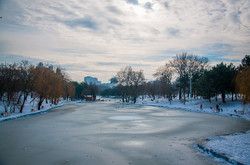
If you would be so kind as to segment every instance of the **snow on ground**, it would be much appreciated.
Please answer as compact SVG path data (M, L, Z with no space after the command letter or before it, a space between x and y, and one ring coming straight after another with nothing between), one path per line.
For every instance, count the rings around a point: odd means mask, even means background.
M248 165L246 164L250 164L250 131L248 131L248 132L244 134L242 133L226 136L220 136L209 138L209 140L205 145L207 149L212 150L217 153L224 154L226 154L230 159L237 160L235 161Z
M59 106L62 106L63 101L60 101L58 105L55 105L50 103L46 103L46 101L43 102L41 108L41 110L37 110L38 101L36 98L33 102L31 98L29 96L25 103L24 110L23 108L23 113L20 113L18 108L16 108L15 113L9 113L9 116L6 117L0 116L0 122L3 121L17 118L31 115L36 114L37 114L48 111L49 110L55 108ZM4 113L5 112L4 107L2 104L2 102L0 102L0 114ZM32 109L34 110L36 111L32 111Z
M140 98L136 103L138 105L143 105L156 106L172 108L198 112L205 113L211 113L215 114L222 115L237 117L243 118L249 120L250 120L250 105L243 107L242 101L231 101L229 97L226 101L226 103L222 103L221 99L218 99L218 101L212 100L212 103L207 100L203 99L199 99L187 100L185 104L177 99L170 102L165 98L157 98L153 101L152 98L146 98L142 100L140 96ZM217 104L218 105L220 109L224 110L219 112L215 110ZM239 112L243 110L243 108L245 109L244 114L239 113ZM235 110L238 112L236 114ZM202 104L202 110L201 107L200 107Z

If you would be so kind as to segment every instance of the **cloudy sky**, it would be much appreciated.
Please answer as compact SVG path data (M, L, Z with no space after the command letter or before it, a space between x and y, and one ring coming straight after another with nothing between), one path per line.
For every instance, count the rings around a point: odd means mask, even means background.
M82 81L84 76L94 76L99 78L102 82L106 82L118 72L122 68L129 65L136 70L143 69L147 79L153 79L152 75L156 69L177 54L184 52L192 53L201 56L209 57L211 64L215 64L222 61L238 64L245 55L250 53L250 0L59 0L0 0L0 62L18 62L22 60L28 60L35 64L42 62L62 66L73 80Z

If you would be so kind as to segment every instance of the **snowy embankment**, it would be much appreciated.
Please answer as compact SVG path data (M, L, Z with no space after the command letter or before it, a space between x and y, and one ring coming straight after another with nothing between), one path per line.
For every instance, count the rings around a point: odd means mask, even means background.
M171 103L166 99L164 98L158 98L154 100L153 101L150 97L145 99L139 99L136 103L137 105L154 106L155 106L178 109L190 111L194 111L204 113L209 113L221 115L237 117L243 118L249 120L250 120L250 106L248 105L247 104L244 108L242 102L243 101L231 101L230 99L226 100L228 102L224 103L220 100L217 101L213 100L210 102L207 100L201 99L187 100L184 105L184 103L178 100L172 100ZM216 110L216 109L217 104L220 111ZM244 113L243 113L242 109L245 109ZM201 107L202 104L202 109Z
M41 110L37 110L37 108L38 100L34 100L31 102L32 99L29 96L25 104L23 111L23 113L20 113L18 108L17 107L14 113L9 113L8 111L9 115L7 116L0 116L0 122L14 119L24 117L33 115L38 114L44 113L55 108L63 106L63 101L60 101L58 105L55 105L50 103L46 103L46 101L43 102L41 108ZM4 113L5 112L4 107L1 102L0 107L0 114Z
M219 99L216 103L215 99L211 102L203 99L189 101L188 99L184 106L184 104L178 100L174 100L170 102L163 98L159 98L155 100L148 98L144 99L138 99L137 105L165 107L190 111L194 111L202 113L211 113L213 114L229 116L243 118L250 121L250 105L243 107L242 101L233 101L227 100L227 103L222 103ZM206 139L203 143L203 147L199 146L203 151L207 152L217 158L223 159L225 161L235 164L250 164L250 130L246 133L240 133L232 135L226 136L219 136ZM220 111L217 110L219 107ZM242 112L244 108L244 113Z
M198 145L199 148L210 155L212 155L217 158L223 159L233 164L246 164L246 165L250 164L250 156L249 158L250 152L250 131L249 131L245 133L239 133L227 136L218 136L206 139Z

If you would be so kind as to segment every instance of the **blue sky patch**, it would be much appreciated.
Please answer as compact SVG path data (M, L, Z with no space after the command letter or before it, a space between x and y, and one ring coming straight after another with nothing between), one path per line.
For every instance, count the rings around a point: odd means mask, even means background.
M138 5L138 0L127 0L127 2L135 5Z
M95 30L97 29L97 23L90 17L83 17L85 18L80 18L72 20L68 20L64 22L67 26L75 28L73 27L80 27L87 28Z

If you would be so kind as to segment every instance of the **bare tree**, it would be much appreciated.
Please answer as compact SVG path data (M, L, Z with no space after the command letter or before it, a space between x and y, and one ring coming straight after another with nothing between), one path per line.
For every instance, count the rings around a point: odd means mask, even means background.
M18 64L14 63L15 64L2 64L0 70L2 71L0 71L1 89L1 99L5 109L5 113L8 113L8 109L11 112L15 112L15 109L18 104L17 99L18 101L18 94L21 89L20 83L21 79L20 77L20 73L18 69Z
M15 112L15 108L19 108L21 114L22 113L26 101L29 95L32 97L39 98L38 109L40 109L43 101L46 100L46 102L51 99L51 103L56 104L58 103L60 97L65 93L64 90L63 83L66 82L67 90L67 96L74 98L75 86L67 78L61 68L57 68L55 72L52 65L45 66L40 62L36 68L27 61L22 61L21 63L7 64L0 64L0 86L1 84L0 92L0 100L5 107L5 111L7 114L9 110L10 113Z
M23 111L24 105L28 97L32 90L33 84L31 76L31 74L30 74L34 68L34 66L28 63L30 62L27 61L22 61L22 63L20 65L20 71L21 83L20 81L21 87L20 95L18 101L19 103L21 96L23 97L20 109L20 113L24 112Z
M132 70L131 66L127 66L126 68L122 69L117 73L116 78L119 84L118 89L121 91L122 99L123 102L129 102L130 96L129 91L130 91L129 89L132 84L131 85L131 80Z
M145 81L144 75L142 70L138 71L134 71L133 70L131 79L132 83L132 91L131 91L133 99L133 102L136 103L137 98L139 94L139 86L141 86Z
M38 109L39 111L44 100L52 100L50 101L54 104L57 104L59 100L59 99L63 94L63 81L64 77L62 73L60 68L57 68L56 72L55 72L50 68L44 67L41 62L32 72L31 75L33 79L34 83L34 91L39 99L38 105Z
M129 102L130 98L132 98L134 103L135 103L139 94L139 86L143 84L145 81L144 75L142 70L138 71L133 71L132 67L130 66L125 67L127 68L122 69L117 73L116 78L119 84L119 88L121 92L123 102L124 102L126 98L126 102Z
M156 79L159 83L160 89L161 87L160 94L163 96L168 98L170 102L171 103L173 92L174 92L171 81L172 81L173 69L169 63L166 63L165 65L158 68L156 73L153 75L157 78Z
M178 76L177 81L179 82L177 85L179 89L179 99L182 99L182 95L183 93L184 101L184 105L185 103L187 89L189 89L190 97L190 98L194 97L192 95L192 77L194 74L207 67L208 63L208 58L202 57L200 57L196 55L184 53L180 54L177 54L170 63L171 66L177 74Z

